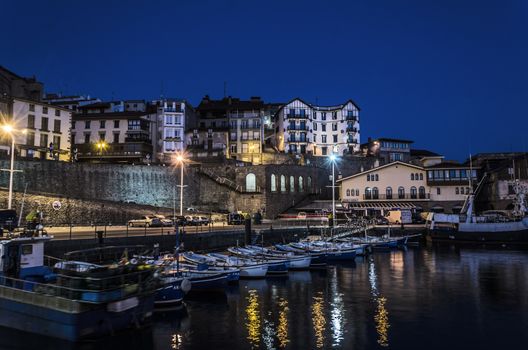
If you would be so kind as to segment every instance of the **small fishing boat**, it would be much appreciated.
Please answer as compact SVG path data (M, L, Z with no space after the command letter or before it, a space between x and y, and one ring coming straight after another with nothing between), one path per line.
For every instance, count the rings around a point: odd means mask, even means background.
M243 258L255 260L254 261L268 264L268 274L276 275L277 274L287 274L290 264L289 259L279 258L273 258L265 257L260 254L249 249L238 247L232 247L227 250L232 254Z
M300 242L291 244L293 247L308 250L324 251L326 254L326 258L328 262L347 261L354 260L356 256L356 250L352 248L337 245L330 242L322 241L313 241L311 242Z
M249 245L246 248L254 251L260 253L263 257L268 258L275 258L286 259L290 262L289 268L293 270L300 270L309 268L311 263L312 258L307 254L303 254L291 252L282 251L275 249L270 249L259 246Z
M327 256L325 252L321 251L313 250L309 250L302 248L297 248L290 245L286 245L276 244L275 246L278 251L291 252L298 254L308 254L311 258L310 267L317 268L323 267L327 265Z
M230 256L218 253L213 253L205 255L191 252L186 252L182 254L184 259L189 262L197 264L206 264L212 267L227 268L235 268L239 269L240 278L260 278L266 276L268 269L268 264L256 262L249 259L245 259L238 257Z

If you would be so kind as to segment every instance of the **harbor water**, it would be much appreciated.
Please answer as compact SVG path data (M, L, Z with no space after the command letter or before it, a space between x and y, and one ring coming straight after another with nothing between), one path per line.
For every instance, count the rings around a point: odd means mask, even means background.
M426 248L413 248L377 253L365 258L357 258L355 263L337 264L318 270L291 272L286 276L257 280L241 280L238 285L229 287L225 295L209 295L186 301L186 307L180 310L156 313L151 329L120 334L100 341L73 345L5 329L0 332L0 349L35 349L114 349L118 348L139 349L346 349L525 349L528 342L528 251L476 249L445 245Z

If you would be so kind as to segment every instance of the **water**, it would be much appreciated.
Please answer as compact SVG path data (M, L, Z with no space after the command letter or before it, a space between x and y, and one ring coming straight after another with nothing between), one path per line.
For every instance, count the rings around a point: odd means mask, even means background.
M87 343L70 347L77 349L125 348L130 349L306 349L463 349L526 349L528 338L528 251L480 250L445 246L433 249L413 249L376 254L365 259L357 258L356 263L335 265L321 270L289 273L288 277L260 280L240 281L239 285L230 288L226 296L217 296L187 302L186 309L158 314L151 330L121 335L95 343ZM57 344L39 341L31 336L14 337L15 332L3 329L0 338L0 348L57 348ZM16 345L8 339L17 339Z

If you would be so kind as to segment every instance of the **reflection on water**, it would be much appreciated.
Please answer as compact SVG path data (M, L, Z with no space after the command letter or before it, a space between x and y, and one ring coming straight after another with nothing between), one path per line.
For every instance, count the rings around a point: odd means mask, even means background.
M252 346L256 348L259 346L260 338L260 329L261 323L260 319L259 310L258 294L256 290L249 290L246 299L248 303L246 310L246 326L248 334L247 338Z
M279 301L279 317L277 331L277 336L279 343L279 348L285 348L289 342L288 335L288 314L289 310L288 305L288 300L281 298Z
M378 336L377 342L382 346L387 347L389 344L388 334L388 330L390 326L388 316L388 312L386 308L386 298L381 295L378 290L377 283L377 277L375 269L375 265L372 256L369 259L369 280L371 288L371 293L374 298L374 300L377 304L376 311L374 317L374 319Z
M322 292L318 292L316 296L313 297L312 312L312 319L313 325L316 341L316 345L318 348L322 348L324 344L324 336L326 321L324 315L324 300Z
M339 293L339 288L337 276L337 271L338 270L334 269L333 277L331 283L331 298L332 302L330 304L331 308L330 313L331 323L332 339L333 341L332 346L339 346L342 341L344 337L345 315L344 305L343 298L343 293Z
M181 349L183 342L182 335L180 334L173 334L171 338L171 349L176 349L174 350Z

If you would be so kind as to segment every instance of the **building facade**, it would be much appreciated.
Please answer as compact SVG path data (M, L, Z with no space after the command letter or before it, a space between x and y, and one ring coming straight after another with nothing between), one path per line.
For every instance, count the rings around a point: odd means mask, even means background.
M37 81L36 77L22 77L4 67L0 66L0 95L9 97L25 99L36 101L41 101L44 88L42 83Z
M410 162L411 158L411 146L414 141L390 138L380 138L373 140L369 138L367 143L362 144L361 147L362 155L370 157L375 157L379 159L381 165L397 161L404 162Z
M316 156L327 156L333 153L339 155L358 153L360 140L359 115L360 108L351 100L339 105L326 107L313 105L296 98L280 108L276 116L276 144L279 150L293 155L310 154Z
M468 176L472 176L472 184L477 182L477 170L461 164L447 163L439 163L429 167L425 167L397 161L337 180L340 185L340 197L344 207L368 215L384 215L386 211L396 209L411 209L415 211L459 212L465 199L472 190Z
M71 121L72 115L70 110L40 102L15 98L9 101L9 114L4 118L3 122L12 125L14 129L15 143L17 152L20 157L28 159L55 160L70 161L70 138ZM10 143L3 135L5 141L3 146L4 152L8 151Z

